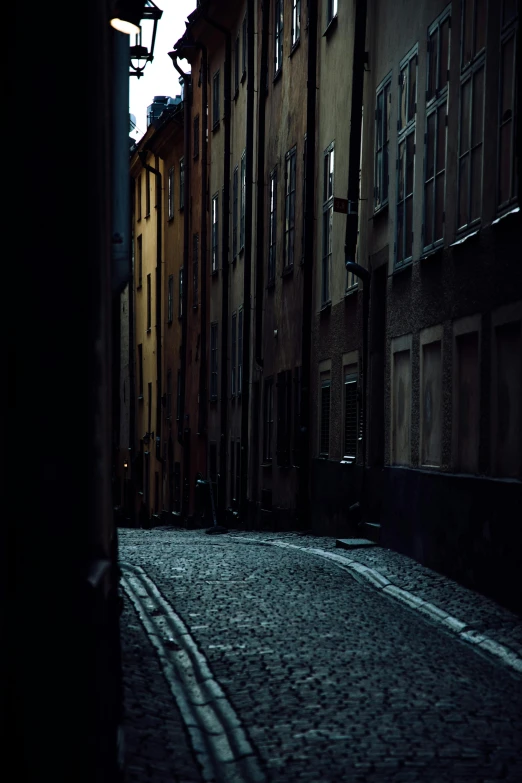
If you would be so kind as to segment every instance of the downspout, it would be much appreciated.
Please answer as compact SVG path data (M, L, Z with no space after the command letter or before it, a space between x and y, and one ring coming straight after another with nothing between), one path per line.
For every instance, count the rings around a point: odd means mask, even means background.
M226 509L226 483L228 410L228 353L229 289L229 259L230 191L231 129L230 119L231 113L231 68L232 48L230 31L204 14L205 20L223 34L225 38L224 97L224 178L222 213L222 249L221 253L222 263L221 356L220 447L220 468L218 482L218 522L225 525Z
M299 515L300 525L306 529L310 526L309 470L310 458L311 355L312 335L312 301L314 264L315 202L314 204L316 117L317 64L317 27L318 23L317 0L309 0L308 11L308 42L306 123L307 135L305 167L306 171L305 224L305 246L303 272L302 348L300 431L299 478Z
M255 314L256 321L255 338L255 357L256 363L261 369L264 365L262 339L264 292L264 208L265 200L264 196L265 180L265 126L266 104L266 76L268 61L268 47L270 2L264 2L262 10L261 55L258 92L258 139L257 162L257 203L256 226L256 285Z
M158 168L150 166L146 161L147 151L145 147L139 154L142 166L156 177L156 198L157 250L156 275L156 349L157 371L156 415L156 459L162 464L161 448L162 414L161 408L162 388L162 363L161 340L162 327L161 314L162 310L161 305L162 239L162 176ZM156 156L156 166L158 161Z
M178 55L175 50L169 53L175 68L183 79L184 85L183 101L184 105L184 229L183 256L182 285L182 336L180 356L181 371L180 394L180 410L178 426L178 441L183 448L183 488L188 479L188 450L184 435L185 407L186 360L187 352L187 313L188 297L187 293L189 246L190 216L189 200L190 194L190 170L189 166L190 152L190 74L182 71L177 61ZM185 519L188 513L186 498L186 491L182 490L182 514Z
M131 252L131 279L129 285L128 314L129 330L129 437L130 454L127 455L129 468L127 469L130 474L128 498L129 506L128 510L132 525L134 525L134 519L135 499L134 495L135 483L135 478L134 474L135 466L135 460L137 452L135 439L136 435L136 422L135 418L136 414L135 393L135 354L134 341L135 337L134 322L135 297L134 274L135 272L133 258L133 254ZM134 195L134 180L131 178L130 186ZM132 216L134 213L134 206L128 220L132 223Z
M207 190L208 176L208 144L207 140L208 134L208 63L207 48L199 42L194 42L195 47L202 52L202 72L201 76L202 86L202 131L201 188L201 226L200 230L201 242L200 260L201 264L201 289L200 346L201 350L200 363L199 394L198 425L198 434L206 437L207 429L206 418L208 401L207 386L207 377L208 373L207 362L207 226L208 194Z
M362 421L363 443L363 467L360 500L349 509L361 511L361 507L364 502L367 455L367 391L368 359L368 327L371 272L355 262L358 236L359 178L361 143L361 134L366 33L367 0L357 0L355 14L353 63L352 75L351 127L349 149L348 199L348 212L346 222L345 251L346 269L352 272L363 282L363 319L362 374Z
M240 470L241 486L241 518L245 523L248 512L248 501L247 497L248 483L248 460L249 452L248 445L250 386L250 352L251 316L251 294L252 234L253 177L254 107L254 61L254 44L255 40L254 31L254 0L247 0L247 99L245 175L246 181L245 206L245 237L244 270L243 337L243 363L241 427L241 466Z

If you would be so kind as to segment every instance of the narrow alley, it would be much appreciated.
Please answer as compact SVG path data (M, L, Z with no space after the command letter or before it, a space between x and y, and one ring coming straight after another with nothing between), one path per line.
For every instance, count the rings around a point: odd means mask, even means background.
M516 614L399 554L379 547L336 548L336 539L298 534L242 533L208 537L204 531L159 528L152 530L119 530L124 607L122 632L127 783L262 781L328 783L339 781L399 782L518 781L522 780L522 624Z

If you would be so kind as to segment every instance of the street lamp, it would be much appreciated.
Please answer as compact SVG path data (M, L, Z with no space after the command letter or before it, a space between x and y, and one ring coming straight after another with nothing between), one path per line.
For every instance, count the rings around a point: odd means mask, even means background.
M110 21L111 26L120 32L130 35L135 33L135 43L130 48L130 76L141 77L148 62L152 63L158 22L164 12L157 7L152 0L117 0ZM149 21L153 23L150 42L150 49L143 44L142 21Z

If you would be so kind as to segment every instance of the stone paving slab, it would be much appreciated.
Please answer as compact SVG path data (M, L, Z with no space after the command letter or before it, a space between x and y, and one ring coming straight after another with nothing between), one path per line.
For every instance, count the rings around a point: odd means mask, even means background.
M464 781L522 780L522 678L473 651L477 645L465 644L383 594L382 590L359 582L329 560L290 548L258 545L271 539L334 552L336 541L311 536L240 533L207 537L203 532L157 529L150 531L120 531L120 559L142 567L183 620L244 725L263 762L269 780L278 783L357 781L381 782L406 781L442 783ZM521 621L486 599L438 577L409 560L377 548L356 553L359 564L379 571L401 590L425 590L425 599L441 605L456 589L461 610L502 624L515 632ZM247 545L247 537L258 540Z

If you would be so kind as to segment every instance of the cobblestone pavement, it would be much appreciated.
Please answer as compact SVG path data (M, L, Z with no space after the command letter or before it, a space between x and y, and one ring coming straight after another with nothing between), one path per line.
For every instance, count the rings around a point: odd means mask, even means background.
M354 781L420 783L522 781L522 677L498 660L485 654L369 585L359 581L331 561L299 549L265 544L284 543L333 552L336 540L295 534L233 533L210 537L203 532L159 528L151 530L119 530L121 564L140 566L186 626L239 719L269 781L276 783ZM126 745L131 747L130 783L200 780L195 754L191 756L186 733L156 656L133 609L127 606L122 627L127 703ZM378 548L338 552L378 570L396 585L432 603L517 653L522 650L521 620L503 608L398 554Z

